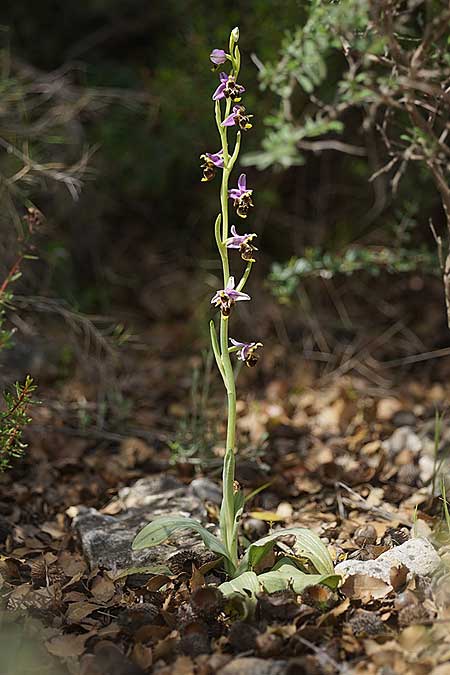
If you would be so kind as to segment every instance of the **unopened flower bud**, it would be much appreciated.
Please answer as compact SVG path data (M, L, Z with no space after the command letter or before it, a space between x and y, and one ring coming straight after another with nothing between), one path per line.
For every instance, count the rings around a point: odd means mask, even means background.
M225 63L227 59L227 55L225 51L222 49L213 49L211 53L210 54L210 61L217 66Z

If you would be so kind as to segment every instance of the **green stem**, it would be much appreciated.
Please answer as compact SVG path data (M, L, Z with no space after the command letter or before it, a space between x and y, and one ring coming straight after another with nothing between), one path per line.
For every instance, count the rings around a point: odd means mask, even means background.
M220 527L222 539L226 547L232 564L237 566L237 540L233 535L235 528L234 490L235 468L236 409L236 390L233 370L228 347L229 338L228 333L228 318L221 315L220 324L220 359L223 369L223 377L227 393L227 429L226 444L223 471L223 496L220 517ZM221 218L216 218L216 240L222 264L223 271L224 287L227 285L230 275L228 255L228 250L225 243L228 236L229 221L228 216L228 184L230 174L239 152L239 145L238 138L231 159L228 150L227 128L221 126L221 114L220 103L216 101L215 112L217 126L221 140L224 159L224 166L220 193L221 211ZM231 107L231 101L227 100L225 108L225 117L229 115Z
M222 363L224 368L227 397L228 414L226 444L223 471L223 496L221 508L221 534L233 564L237 565L237 542L233 536L235 520L234 501L235 457L236 417L236 392L234 375L228 348L228 318L221 316L221 335L220 333Z

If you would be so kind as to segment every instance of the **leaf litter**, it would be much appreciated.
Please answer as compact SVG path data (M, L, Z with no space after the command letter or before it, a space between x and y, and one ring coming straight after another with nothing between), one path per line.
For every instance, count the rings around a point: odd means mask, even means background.
M287 590L264 591L250 579L246 595L223 595L217 588L226 581L214 555L210 560L184 552L181 560L124 570L89 568L70 522L79 504L113 515L128 507L117 499L118 490L144 476L169 472L188 484L194 475L192 464L171 463L168 425L146 408L137 411L136 428L150 420L154 441L129 436L119 441L83 439L58 435L59 412L43 405L35 417L45 418L56 430L51 436L36 434L24 463L0 479L2 487L0 502L2 549L0 560L1 632L19 637L48 672L96 675L106 672L115 675L241 673L402 673L446 675L450 658L450 539L442 524L442 499L431 491L430 465L435 459L433 453L434 409L445 407L450 387L407 380L388 394L359 378L348 376L320 383L293 364L287 382L267 380L264 389L249 386L254 395L239 403L239 430L243 452L238 479L248 494L265 485L249 502L242 527L248 544L264 537L281 524L287 528L312 528L327 544L335 562L373 562L418 536L432 539L444 563L432 576L419 576L400 562L391 567L388 579L359 573L346 577L338 588L319 585L303 587L300 579ZM178 377L177 365L166 363L155 407L172 395L169 383ZM264 574L287 550L274 551L260 561L258 572ZM218 506L206 501L209 519L218 518ZM445 448L450 438L443 433L440 460L445 470ZM214 460L208 477L216 481ZM220 458L220 444L211 450ZM57 452L64 440L64 454Z

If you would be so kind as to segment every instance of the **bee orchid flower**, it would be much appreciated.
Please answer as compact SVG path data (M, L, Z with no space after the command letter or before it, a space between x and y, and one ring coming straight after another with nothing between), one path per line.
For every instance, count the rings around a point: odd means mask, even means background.
M249 210L253 205L251 197L253 190L247 189L246 176L243 172L239 177L238 182L238 187L228 191L229 198L234 200L234 204L237 213L240 217L245 218L247 217Z
M227 248L232 249L236 249L240 251L242 259L248 262L255 262L255 260L252 256L254 251L258 250L251 242L258 235L255 233L248 233L241 235L238 234L234 225L231 228L231 232L232 236L225 241Z
M247 116L245 106L238 105L233 107L231 115L229 115L222 121L221 126L226 127L237 125L241 130L247 130L253 127L250 122L250 118L254 115L248 115Z
M216 153L205 153L200 156L200 158L202 161L201 168L203 169L203 173L202 182L210 181L215 177L216 173L216 168L224 168L223 150L220 150Z
M246 90L243 86L238 84L233 76L221 71L219 76L220 82L212 97L213 101L229 98L234 101L237 102L241 100L241 94Z
M235 281L234 277L230 276L227 285L224 289L217 291L211 300L211 303L220 308L221 312L224 317L228 317L234 304L239 301L250 300L250 296L248 294L235 290Z
M252 342L248 343L237 341L230 337L230 341L233 346L231 349L236 348L235 351L237 351L238 356L238 360L243 361L249 367L255 366L258 360L258 356L254 353L257 349L263 346L263 344L259 342Z

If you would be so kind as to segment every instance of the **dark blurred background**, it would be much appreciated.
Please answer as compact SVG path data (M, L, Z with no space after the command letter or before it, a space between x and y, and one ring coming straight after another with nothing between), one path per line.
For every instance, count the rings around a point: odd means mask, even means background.
M120 321L152 326L173 318L191 322L193 335L205 346L209 298L216 286L218 268L211 229L218 207L218 183L201 184L200 154L218 149L211 97L217 78L208 59L210 49L225 46L231 27L240 26L243 61L241 80L246 86L245 105L254 115L254 128L245 135L242 154L255 202L250 229L256 231L261 252L255 278L263 284L257 295L258 326L266 339L271 333L296 353L309 355L321 361L352 344L383 344L380 358L389 360L446 345L445 313L434 239L427 224L431 218L438 229L444 223L441 202L429 176L420 164L409 166L394 195L385 172L370 183L368 178L384 165L387 155L381 138L364 125L360 109L346 110L341 140L362 151L355 154L337 151L305 152L292 159L292 144L278 158L258 160L261 144L270 135L271 117L280 107L280 94L260 76L266 64L277 63L286 32L306 24L311 6L302 0L261 0L206 3L195 0L152 2L141 0L95 0L63 3L46 0L37 3L11 2L2 13L3 86L7 93L15 83L22 98L9 119L8 134L15 143L31 136L34 158L71 166L79 185L41 173L18 180L2 216L5 243L25 204L34 203L47 217L35 246L39 260L30 263L20 289L23 294L57 301L84 315L119 317ZM405 250L407 264L347 275L325 273L300 283L281 304L273 295L274 279L290 258L332 256L341 255L354 246ZM346 65L344 57L332 52L325 57L326 70L317 86L323 100L331 101ZM293 92L292 104L308 114L304 92ZM253 323L245 309L240 316L244 329ZM5 261L13 254L14 244L6 246ZM270 276L273 263L281 263L277 274ZM33 311L23 298L23 311ZM3 166L13 159L5 152Z

